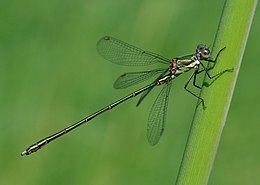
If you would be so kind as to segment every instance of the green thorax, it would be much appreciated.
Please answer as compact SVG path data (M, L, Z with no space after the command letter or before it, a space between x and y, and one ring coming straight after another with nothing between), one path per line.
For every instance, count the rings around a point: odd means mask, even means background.
M177 76L190 70L194 68L197 64L196 65L197 56L193 54L189 55L183 56L176 58L177 65L176 76Z

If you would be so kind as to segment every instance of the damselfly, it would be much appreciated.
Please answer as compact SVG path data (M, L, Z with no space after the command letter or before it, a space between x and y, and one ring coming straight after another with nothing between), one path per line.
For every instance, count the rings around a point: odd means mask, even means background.
M24 151L21 154L22 156L31 154L31 153L35 152L47 144L56 139L82 125L88 122L97 116L140 94L142 94L137 104L137 107L154 87L163 85L164 86L157 97L150 111L148 119L147 136L148 140L151 145L157 144L164 131L166 119L167 107L172 80L185 73L193 69L193 72L184 86L184 89L194 96L200 99L204 104L204 100L187 88L189 83L193 80L193 85L201 90L201 87L196 84L196 79L197 75L204 71L210 79L219 76L230 69L225 70L213 76L209 75L208 68L200 61L216 62L219 55L225 48L221 48L214 59L211 58L211 53L209 48L202 44L199 44L196 49L195 53L179 57L174 58L170 60L160 55L140 49L110 36L105 36L98 41L97 46L97 50L101 56L110 61L117 64L131 66L141 66L159 63L163 64L167 67L148 71L126 73L120 76L115 82L114 87L118 89L126 88L149 79L154 76L154 80L148 85L139 89L107 106L66 128L56 133L41 140L30 146Z

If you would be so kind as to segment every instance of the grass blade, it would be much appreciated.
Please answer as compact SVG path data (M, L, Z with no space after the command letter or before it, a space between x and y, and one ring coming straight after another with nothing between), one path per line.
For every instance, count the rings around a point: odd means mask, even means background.
M200 105L196 107L192 125L186 147L182 162L180 167L176 185L202 185L207 184L211 170L215 157L228 112L234 89L240 66L250 29L257 3L257 0L226 0L219 25L213 49L215 53L225 46L227 47L221 54L218 61L211 72L212 75L225 69L234 68L234 72L226 73L219 78L213 81L205 78L204 84L209 84L209 86L204 85L201 92L201 97L203 97L206 105L206 110Z

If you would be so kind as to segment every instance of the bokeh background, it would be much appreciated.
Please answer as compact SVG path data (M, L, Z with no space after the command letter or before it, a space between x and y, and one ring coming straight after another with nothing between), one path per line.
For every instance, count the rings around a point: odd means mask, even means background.
M104 35L111 35L141 48L161 54L169 58L193 52L197 44L202 42L212 46L222 10L224 0L215 1L201 0L130 0L43 0L0 0L0 148L0 184L16 185L83 184L101 185L174 184L177 176L197 100L182 89L190 74L186 74L174 82L169 103L166 131L157 146L151 148L146 139L146 127L149 110L159 89L150 94L139 107L135 108L136 98L106 113L80 128L61 138L34 154L21 158L20 153L30 144L75 122L144 85L142 84L123 90L115 90L112 85L117 77L124 72L135 71L151 68L142 68L118 66L105 60L96 53L96 41ZM228 184L245 185L260 184L260 124L259 120L260 106L260 88L259 84L260 54L259 50L260 12L257 11L254 19L226 125L209 182L210 185Z

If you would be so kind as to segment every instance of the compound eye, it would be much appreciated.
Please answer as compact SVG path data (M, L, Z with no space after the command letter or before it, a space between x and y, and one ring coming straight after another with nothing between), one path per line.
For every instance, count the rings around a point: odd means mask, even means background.
M199 44L197 47L198 50L204 50L205 49L205 45L203 44Z

